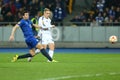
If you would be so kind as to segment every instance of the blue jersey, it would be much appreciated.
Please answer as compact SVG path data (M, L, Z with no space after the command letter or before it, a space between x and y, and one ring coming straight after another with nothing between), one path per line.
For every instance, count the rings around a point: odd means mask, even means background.
M22 30L23 33L25 38L25 41L29 49L35 48L38 43L38 42L35 38L32 31L32 22L29 20L25 20L24 19L20 20L20 22L18 24Z
M18 24L22 30L25 38L30 38L28 37L33 36L32 27L32 22L29 20L25 20L24 19L20 20L20 22Z

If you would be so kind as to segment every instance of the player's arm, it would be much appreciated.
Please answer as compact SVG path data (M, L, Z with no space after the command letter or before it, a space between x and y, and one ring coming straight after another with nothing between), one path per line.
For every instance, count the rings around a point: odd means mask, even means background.
M41 29L41 26L40 26L36 24L31 24L36 28Z
M57 26L49 24L50 26L50 28L55 28Z
M55 28L55 25L51 25L51 28Z
M19 26L17 23L12 29L11 35L10 36L9 41L13 41L14 39L14 35L16 31Z

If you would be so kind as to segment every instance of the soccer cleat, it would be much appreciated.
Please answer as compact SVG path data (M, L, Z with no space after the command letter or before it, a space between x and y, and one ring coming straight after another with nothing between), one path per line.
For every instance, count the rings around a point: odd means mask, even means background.
M47 60L47 62L52 62L49 60Z
M12 62L16 62L18 58L18 55L15 55L11 61Z
M59 61L53 60L50 62L57 62Z
M50 61L48 60L47 60L47 62L59 62L55 60Z

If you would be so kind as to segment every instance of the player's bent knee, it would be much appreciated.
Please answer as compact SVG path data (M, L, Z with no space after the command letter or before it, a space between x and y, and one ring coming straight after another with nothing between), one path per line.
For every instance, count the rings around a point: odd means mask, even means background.
M49 47L50 50L54 50L55 46L52 44L50 44Z
M42 45L39 43L36 45L37 50L38 49L43 49Z

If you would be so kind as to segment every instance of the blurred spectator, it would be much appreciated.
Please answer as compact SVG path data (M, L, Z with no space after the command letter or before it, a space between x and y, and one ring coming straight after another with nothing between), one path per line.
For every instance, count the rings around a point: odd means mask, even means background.
M9 4L10 8L10 12L14 15L16 14L16 8L13 1L10 1Z
M107 6L104 11L108 17L109 14L109 8Z
M115 19L115 13L114 6L111 6L111 9L109 11L109 18L113 20Z
M43 0L44 3L46 7L50 4L53 5L54 5L55 0Z
M0 17L2 14L2 2L0 2Z
M117 7L116 9L116 13L115 11L116 15L115 19L118 19L120 15L120 7Z
M92 22L94 18L93 14L90 14L88 17L87 21L90 22Z
M113 26L120 26L120 22L118 22L117 18L113 24Z
M21 0L22 8L26 9L24 10L29 10L30 5L30 1L32 0Z
M109 20L109 18L106 12L103 13L104 22L108 22Z
M39 7L38 8L39 13L40 11L40 16L42 16L45 8L43 1L40 1Z
M17 22L22 19L22 15L21 12L18 12L16 16L15 21Z
M93 19L93 20L90 24L91 27L95 27L99 26L98 21L97 23L95 19Z
M81 23L82 22L87 19L86 18L86 17L83 12L81 12L79 18Z
M51 4L48 4L47 7L48 8L52 11L54 11L54 7L56 7Z
M98 0L97 5L96 5L98 10L100 11L98 12L103 12L103 11L105 0Z
M14 22L14 17L11 12L9 12L5 15L4 20L6 22Z
M1 13L3 16L4 19L5 17L9 11L10 13L11 11L9 4L5 4L2 8Z
M110 24L107 26L113 26L113 20L114 19L110 18L108 23Z
M98 15L98 16L95 17L97 23L98 21L99 25L101 25L104 19L102 15L101 14L100 12Z
M96 6L96 0L93 0L93 2L90 10L93 11L95 11L97 7Z
M36 15L39 10L39 1L37 0L32 0L30 3L30 11L29 9L30 13L30 16L31 18L35 16L33 15Z
M61 6L58 4L55 9L53 13L53 18L56 23L56 25L60 24L62 27L63 23L64 22L62 22L65 16L65 14Z
M18 10L19 9L22 7L22 3L21 5L20 0L15 0L15 6Z
M10 1L11 0L3 0L3 4L8 4Z
M3 22L4 20L2 15L0 15L0 22Z
M48 8L53 12L56 6L57 2L54 2L57 0L43 0L45 6ZM58 1L59 1L60 0L58 0Z
M79 16L76 15L73 19L72 19L69 21L73 23L73 25L80 26L80 22L79 24L80 21Z
M118 20L120 23L120 17L119 15Z

